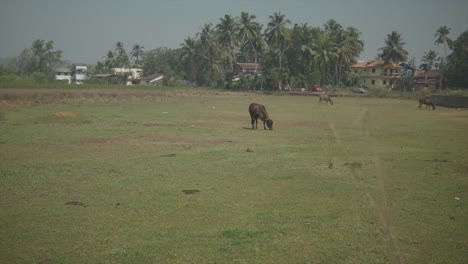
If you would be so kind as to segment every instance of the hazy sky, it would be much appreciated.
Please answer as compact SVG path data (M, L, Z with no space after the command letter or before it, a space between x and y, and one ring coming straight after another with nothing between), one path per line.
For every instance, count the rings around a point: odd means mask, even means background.
M226 13L238 17L242 11L256 15L257 21L265 27L274 12L281 12L291 21L290 28L295 24L306 23L311 26L322 26L328 19L333 18L344 27L352 26L361 31L365 45L360 60L375 58L387 35L394 30L401 33L409 54L419 62L425 51L433 49L443 55L443 49L434 45L434 34L439 26L445 25L451 28L450 38L455 39L468 28L468 0L346 0L235 0L100 0L0 0L0 57L11 57L19 55L24 48L29 48L35 39L53 40L55 48L63 51L62 58L77 63L96 63L119 41L123 42L128 52L135 43L144 46L146 51L160 47L178 48L187 36L194 37L205 23L217 24Z

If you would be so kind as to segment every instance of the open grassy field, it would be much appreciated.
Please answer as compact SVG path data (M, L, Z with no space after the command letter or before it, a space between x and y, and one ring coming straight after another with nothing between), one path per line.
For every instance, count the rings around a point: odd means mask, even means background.
M48 90L4 90L0 91L0 263L468 263L468 111L442 108L431 111L418 111L418 102L410 100L365 98L335 98L333 106L319 105L317 96L277 96L249 93L230 93L211 90L168 90L159 92L128 90ZM263 103L274 121L274 131L251 130L248 106L251 102ZM247 146L255 146L255 152L246 152Z

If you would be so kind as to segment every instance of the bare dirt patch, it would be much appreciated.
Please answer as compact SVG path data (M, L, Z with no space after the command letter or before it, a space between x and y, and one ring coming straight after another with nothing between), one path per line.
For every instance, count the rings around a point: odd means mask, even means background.
M69 112L58 112L51 114L56 117L77 117L78 115L77 113Z

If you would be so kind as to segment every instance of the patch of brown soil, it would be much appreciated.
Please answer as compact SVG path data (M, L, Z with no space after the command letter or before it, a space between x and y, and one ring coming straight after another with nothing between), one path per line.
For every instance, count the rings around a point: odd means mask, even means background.
M77 117L78 115L77 113L69 112L55 112L57 113L53 113L52 115L58 117Z

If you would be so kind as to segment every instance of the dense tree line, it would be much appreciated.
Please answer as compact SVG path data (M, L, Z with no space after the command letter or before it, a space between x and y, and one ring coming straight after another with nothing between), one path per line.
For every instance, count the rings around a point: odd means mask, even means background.
M146 52L142 46L135 43L129 53L125 50L123 42L119 41L93 66L92 73L110 73L112 68L141 67L145 74L164 73L166 85L178 84L177 80L184 80L190 84L202 86L219 86L241 88L250 88L261 87L269 89L288 89L292 87L306 87L311 84L330 85L356 85L359 77L350 72L350 66L356 61L365 46L359 30L353 27L344 27L332 18L320 27L303 24L292 24L285 14L277 13L271 15L265 27L256 21L256 16L243 11L239 16L223 15L217 24L207 23L202 26L200 32L185 38L178 49L158 48ZM453 85L468 86L468 81L463 73L468 70L466 49L467 37L466 31L455 42L449 38L450 28L443 26L436 30L435 45L443 45L446 56L440 56L433 50L426 51L422 59L425 69L440 68ZM50 73L52 67L58 66L63 51L53 49L53 41L36 40L30 49L25 49L15 60L14 67L1 66L0 73L9 71L19 74ZM376 58L381 58L387 63L396 64L408 61L408 53L405 49L405 43L400 33L393 31L384 39L385 46L379 49ZM261 75L248 76L241 74L240 82L232 83L234 63L258 63L261 67ZM419 68L414 62L414 57L411 62L415 68Z

